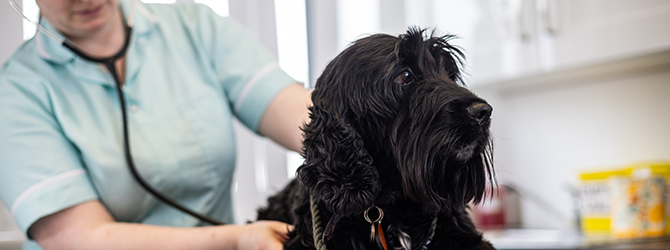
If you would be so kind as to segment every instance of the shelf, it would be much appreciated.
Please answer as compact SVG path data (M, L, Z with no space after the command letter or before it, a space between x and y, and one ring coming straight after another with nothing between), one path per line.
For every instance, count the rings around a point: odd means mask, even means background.
M493 81L483 82L472 84L471 88L475 91L484 90L512 91L531 88L568 86L574 84L578 84L587 79L600 79L605 80L659 72L670 72L670 49L662 51L656 52L644 55L610 60L603 62L577 66L545 72L530 74L518 77Z

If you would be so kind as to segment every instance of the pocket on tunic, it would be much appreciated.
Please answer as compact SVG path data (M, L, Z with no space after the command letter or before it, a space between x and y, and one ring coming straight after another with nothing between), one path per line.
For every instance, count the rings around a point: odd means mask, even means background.
M198 176L201 181L212 181L207 185L229 185L232 180L235 163L236 152L235 145L235 136L232 121L233 117L228 103L223 96L215 93L208 94L195 97L183 102L179 106L180 110L196 140L204 153L204 159L199 159L196 161L201 163L202 167L192 166L184 166L195 172L189 173L189 176ZM198 183L191 183L197 186Z

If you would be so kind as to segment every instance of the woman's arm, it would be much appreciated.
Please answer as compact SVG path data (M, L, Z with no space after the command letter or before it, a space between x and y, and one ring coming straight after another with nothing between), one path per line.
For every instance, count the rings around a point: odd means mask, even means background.
M287 87L278 94L270 103L261 120L259 130L261 134L270 138L288 149L298 152L302 151L303 132L299 129L303 124L310 122L308 107L312 105L311 98L311 91L298 84L294 84Z
M139 224L115 222L108 212L99 201L89 201L61 211L38 220L29 230L30 235L45 249L189 249L272 249L281 250L289 226L279 222L262 221L242 226L230 225L221 226L186 228L157 226Z

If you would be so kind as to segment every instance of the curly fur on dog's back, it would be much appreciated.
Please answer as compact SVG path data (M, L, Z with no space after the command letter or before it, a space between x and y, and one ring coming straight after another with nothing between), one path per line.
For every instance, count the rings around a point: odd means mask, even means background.
M382 224L391 248L400 246L406 234L411 240L411 249L492 249L491 245L482 239L466 213L466 204L471 201L480 202L488 181L492 183L493 172L489 136L491 106L462 86L460 72L462 53L448 43L452 36L434 36L418 29L410 29L407 33L397 37L381 34L369 36L356 41L331 61L317 81L312 97L311 122L305 125L304 156L306 161L298 170L298 178L276 196L270 199L268 207L259 211L259 219L275 219L295 225L285 249L314 249L311 215L309 204L310 195L317 201L322 225L334 224L333 233L325 240L329 249L376 249L376 244L370 241L370 223L366 222L362 215L366 209L376 206L385 211ZM438 225L432 231L431 223L436 217ZM336 224L332 218L341 218Z

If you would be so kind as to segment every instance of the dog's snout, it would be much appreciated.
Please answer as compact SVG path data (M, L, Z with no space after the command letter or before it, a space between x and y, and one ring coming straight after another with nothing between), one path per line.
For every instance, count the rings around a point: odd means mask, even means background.
M482 123L489 120L490 117L492 112L492 108L489 104L482 102L475 102L470 105L466 108L468 115L473 119L479 123Z

